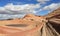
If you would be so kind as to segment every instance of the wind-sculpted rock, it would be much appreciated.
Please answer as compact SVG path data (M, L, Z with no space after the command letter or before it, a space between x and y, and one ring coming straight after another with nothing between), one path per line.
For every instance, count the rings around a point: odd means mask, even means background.
M58 9L54 11L53 12L45 16L38 16L31 14L27 14L25 17L21 18L17 18L5 20L0 20L0 36L60 36L60 9Z

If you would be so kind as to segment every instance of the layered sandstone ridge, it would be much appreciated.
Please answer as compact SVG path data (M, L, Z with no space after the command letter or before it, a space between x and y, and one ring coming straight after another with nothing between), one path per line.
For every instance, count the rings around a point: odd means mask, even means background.
M41 21L45 18L41 16L41 17L33 15L34 14L29 14L27 15L21 19L20 18L12 19L8 20L10 19L6 20L0 20L0 25L12 24L32 24L38 21L39 22L43 22Z
M41 32L39 32L43 25L43 22L41 21L45 20L44 17L40 16L36 16L32 14L27 14L26 16L21 19L19 18L6 20L1 20L0 23L0 34L2 35L9 36L21 36L19 35L24 36L28 36L29 35L30 36L39 36L40 34L39 33ZM8 35L6 35L6 34L7 34ZM33 35L31 35L31 34L32 34ZM27 34L28 34L28 35L27 35Z
M0 20L0 35L3 36L42 36L40 35L41 33L40 34L42 27L45 27L43 25L47 23L51 24L52 24L52 26L56 29L58 30L56 31L60 32L60 9L59 7L57 10L53 11L54 12L47 14L49 15L43 16L37 16L32 14L28 14L24 17L22 18L18 18L5 20ZM57 29L58 27L59 29ZM48 21L49 22L47 22L47 21Z
M48 23L52 24L52 25L60 34L60 8L57 9L50 13L46 16L45 16L49 22Z

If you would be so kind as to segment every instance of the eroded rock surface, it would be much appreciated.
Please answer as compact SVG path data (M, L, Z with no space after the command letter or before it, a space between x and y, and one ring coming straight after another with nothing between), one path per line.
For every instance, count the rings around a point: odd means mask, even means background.
M0 20L0 36L46 36L46 32L45 31L47 31L45 30L45 27L48 28L48 27L44 26L46 24L48 23L51 24L56 29L57 32L60 33L60 8L45 16L37 16L32 14L28 14L25 17L21 19L21 18L16 18L16 19L8 19L8 20L2 20L2 21ZM49 29L47 33L49 33L49 30L52 31ZM42 31L43 31L43 33L44 35L42 35ZM43 27L44 31L42 30ZM52 32L51 33L52 34ZM54 33L53 33L54 34ZM48 34L47 34L48 35ZM50 35L50 34L49 35ZM56 34L55 35L56 35Z

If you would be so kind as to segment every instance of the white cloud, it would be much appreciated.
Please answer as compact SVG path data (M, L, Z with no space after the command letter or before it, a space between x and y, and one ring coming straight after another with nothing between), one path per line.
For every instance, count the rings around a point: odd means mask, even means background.
M0 8L0 21L2 19L15 18L22 18L25 14L32 13L36 13L36 9L40 8L40 4L30 4L18 5L14 5L11 3L7 4L5 6L1 7ZM9 15L12 14L14 15Z
M45 6L36 12L38 13L42 11L46 11L45 10L49 13L59 8L60 7L60 3L52 3L52 4ZM40 15L40 14L39 13L39 15Z
M50 12L60 7L60 3L52 3L52 4L45 6L36 12L38 12L46 10L49 12Z
M12 18L23 18L25 16L20 14L16 15L18 14L13 15L5 14L0 14L0 20L2 20Z
M51 1L49 0L36 0L42 4L44 4L48 1Z
M44 7L43 9L46 10L54 10L60 7L60 3L53 3L49 5Z
M31 13L35 13L35 9L36 9L40 8L40 4L30 4L18 5L14 5L11 3L8 4L3 7L0 7L0 13L4 13L13 14L22 13L20 14Z
M18 5L13 5L13 3L9 3L9 4L4 5L6 6L0 7L0 20L4 19L15 18L20 18L24 17L25 14L32 13L36 13L36 9L39 9L40 8L40 4L30 4ZM9 15L12 14L14 15Z

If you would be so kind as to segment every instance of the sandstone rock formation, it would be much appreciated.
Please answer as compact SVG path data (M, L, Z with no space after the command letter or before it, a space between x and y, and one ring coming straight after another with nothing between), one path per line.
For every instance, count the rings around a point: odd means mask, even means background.
M60 12L60 8L56 10L51 13L47 14L49 15L43 16L38 16L31 14L27 14L25 17L21 18L12 19L4 20L0 20L0 36L60 36L56 34L60 33ZM50 26L46 26L48 25L51 24L53 28L54 27L56 30L55 32ZM59 29L57 29L58 27ZM56 33L56 31L57 31L57 32Z
M19 19L21 18L17 19L19 18L10 20L4 20L0 21L0 34L2 34L6 36L20 36L20 35L23 36L29 36L27 35L32 36L39 36L40 33L39 30L42 28L43 24L42 20L45 20L44 17L41 16L41 17L33 15L34 14L29 14L24 17L25 18ZM37 31L37 30L38 30L39 31ZM17 32L17 33L16 34L16 32ZM14 35L14 34L15 34L16 35ZM24 34L25 35L23 35L23 34Z
M60 8L57 9L45 16L46 18L49 22L50 23L51 23L54 28L60 33Z

